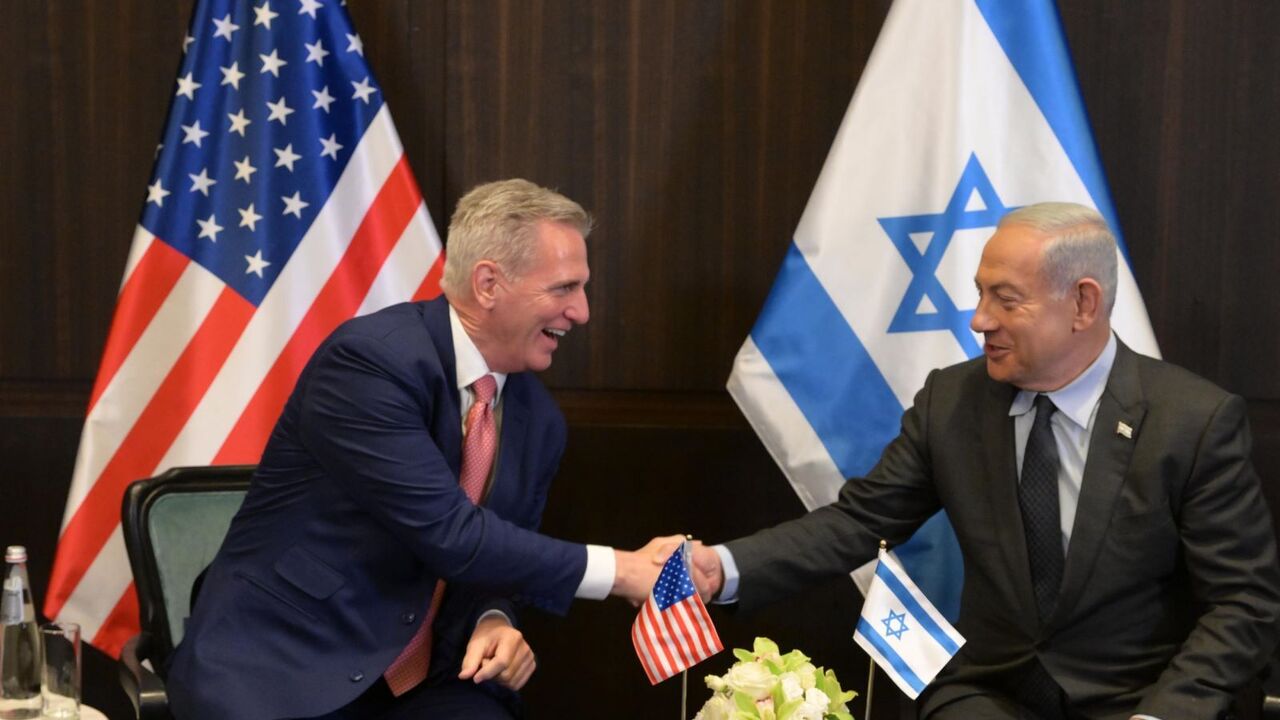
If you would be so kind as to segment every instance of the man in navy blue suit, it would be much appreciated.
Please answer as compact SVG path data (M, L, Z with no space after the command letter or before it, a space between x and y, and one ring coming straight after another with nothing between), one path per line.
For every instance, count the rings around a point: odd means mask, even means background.
M209 570L169 672L169 696L176 718L196 720L302 718L509 718L520 713L516 693L535 669L534 655L514 625L516 602L564 614L575 596L599 599L611 593L640 601L657 578L651 548L636 554L560 541L535 532L565 443L565 421L549 394L530 372L546 369L566 332L590 317L584 287L589 277L585 240L592 220L576 202L526 181L510 180L479 186L462 198L451 221L441 300L397 305L344 324L319 347L303 372L271 436L247 498ZM497 448L475 503L460 486L465 421L479 393L496 428Z

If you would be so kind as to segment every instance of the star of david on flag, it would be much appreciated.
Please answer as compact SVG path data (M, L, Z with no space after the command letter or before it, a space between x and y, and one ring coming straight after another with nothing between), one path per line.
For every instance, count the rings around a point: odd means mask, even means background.
M648 599L641 607L631 632L633 646L651 684L659 683L723 650L723 646L709 615L692 581L689 568L692 545L686 541L668 558Z
M876 567L854 635L855 640L909 698L915 699L966 641L919 590L891 552L881 548Z
M1145 355L1160 355L1125 252L1119 226L1093 142L1055 6L1051 0L895 0L760 315L736 357L727 388L808 510L833 502L846 480L870 473L930 371L980 355L980 339L968 327L978 300L973 280L982 247L1002 215L1018 207L1042 201L1075 202L1099 209L1118 239L1119 280L1111 327L1128 346ZM946 618L958 618L963 571L960 552L946 516L939 512L894 552ZM869 563L854 576L865 594L872 570Z
M87 640L113 655L138 628L138 608L119 524L121 499L126 485L174 466L255 463L303 365L320 342L341 322L400 301L436 297L443 257L440 243L347 9L337 0L201 0L194 8L162 140L135 233L105 350L91 395L44 611L47 616L79 623Z

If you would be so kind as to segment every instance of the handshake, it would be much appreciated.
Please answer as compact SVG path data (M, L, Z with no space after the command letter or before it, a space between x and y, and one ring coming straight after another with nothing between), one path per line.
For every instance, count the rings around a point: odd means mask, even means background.
M637 606L645 602L658 577L663 565L686 538L682 534L654 538L636 551L615 550L616 572L611 594L626 599ZM690 575L703 601L710 601L720 592L724 579L719 553L695 540L693 547Z

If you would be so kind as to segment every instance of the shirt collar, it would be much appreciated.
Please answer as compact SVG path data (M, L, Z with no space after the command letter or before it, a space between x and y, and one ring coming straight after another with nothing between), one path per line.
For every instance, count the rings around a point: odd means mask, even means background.
M455 371L457 386L460 391L466 390L477 380L486 374L491 374L495 377L497 385L495 400L500 399L508 374L491 371L481 353L467 333L454 308L450 304L449 315L456 366Z
M1091 365L1073 381L1059 390L1047 393L1059 412L1069 418L1081 428L1087 429L1091 416L1103 393L1112 368L1117 350L1117 341L1115 335L1111 334L1104 349ZM1029 412L1033 405L1037 392L1020 389L1009 409L1009 416L1019 416Z

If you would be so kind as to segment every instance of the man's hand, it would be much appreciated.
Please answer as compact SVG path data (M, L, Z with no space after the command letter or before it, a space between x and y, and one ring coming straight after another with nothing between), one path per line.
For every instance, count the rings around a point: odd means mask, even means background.
M724 575L720 557L716 551L700 542L694 542L692 561L693 580L704 602L708 602L718 594L723 586L724 580Z
M646 600L659 575L662 565L671 554L685 539L682 534L662 537L657 537L635 552L615 550L615 580L610 594L628 599L633 605L638 606Z
M528 680L536 668L536 658L520 631L511 626L504 616L492 615L482 619L477 625L468 644L458 677L463 680L472 679L476 684L492 679L511 690L519 690Z

